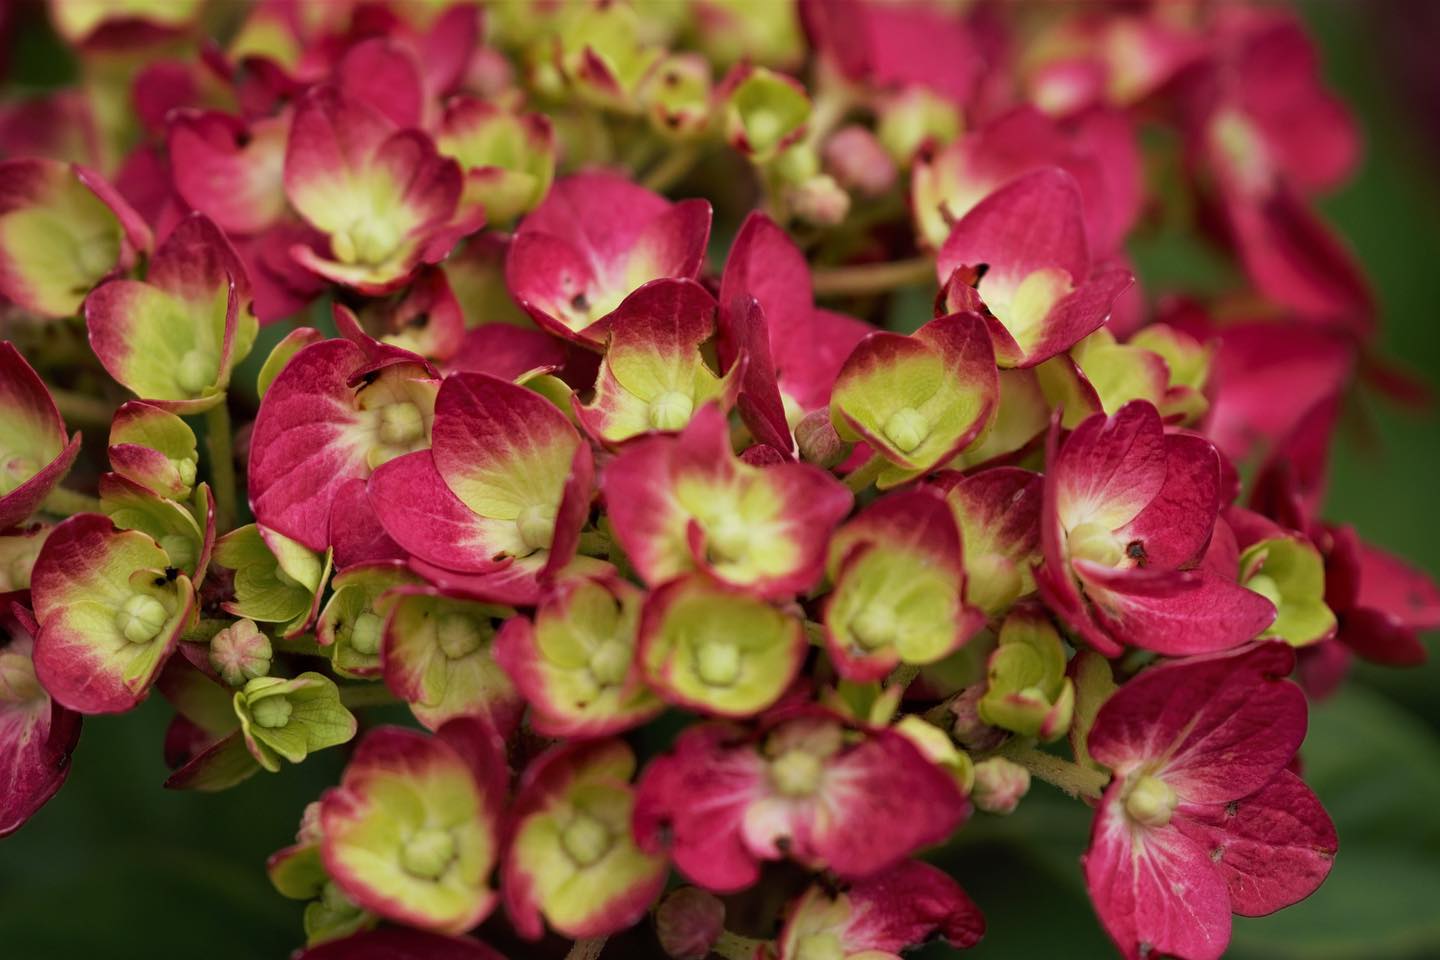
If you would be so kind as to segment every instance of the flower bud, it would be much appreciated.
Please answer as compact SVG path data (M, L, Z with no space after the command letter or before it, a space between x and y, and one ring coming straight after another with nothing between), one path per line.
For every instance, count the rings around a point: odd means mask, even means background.
M786 191L788 201L796 216L805 221L820 226L834 226L842 222L848 214L850 206L850 197L829 174L819 174Z
M683 139L696 136L706 129L710 122L712 81L709 63L703 57L693 54L675 54L667 57L659 63L641 90L641 97L653 127L665 136Z
M975 781L971 797L977 808L988 813L1006 815L1014 811L1020 800L1028 793L1031 777L1027 769L1003 757L991 757L976 764L974 770Z
M849 456L853 446L841 440L834 426L828 409L819 409L807 415L795 426L794 433L801 457L805 461L827 469L835 468Z
M725 919L725 908L723 903L711 893L696 887L681 887L670 893L660 904L655 915L657 937L666 955L674 960L704 960L723 932Z
M981 751L992 749L1002 741L1004 734L984 721L980 716L978 708L979 702L985 693L984 685L977 685L966 688L950 702L949 708L954 718L952 722L952 734L959 743L968 750Z
M884 194L894 185L897 174L895 163L872 132L861 125L849 125L839 130L826 141L822 150L822 157L825 169L844 187L865 196L878 196Z
M896 163L907 166L922 145L931 142L943 145L959 136L961 124L959 112L952 103L920 86L911 86L899 95L886 101L879 109L878 139Z
M268 674L273 653L269 639L251 620L243 619L216 634L211 641L209 651L210 663L228 686L240 687L250 680Z
M732 146L758 164L767 164L802 136L811 112L811 102L803 86L788 76L760 67L741 65L733 69L723 82L720 89L725 115L725 133Z

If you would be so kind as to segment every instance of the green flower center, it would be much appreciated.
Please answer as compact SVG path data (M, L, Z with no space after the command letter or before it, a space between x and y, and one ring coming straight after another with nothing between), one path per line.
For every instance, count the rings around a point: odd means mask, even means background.
M1115 566L1120 562L1124 554L1123 546L1110 530L1100 523L1087 522L1078 525L1070 531L1067 541L1069 552L1073 558L1088 560L1106 566Z
M118 630L129 642L137 644L149 643L156 638L168 619L168 614L164 606L155 598L147 594L136 594L128 598L116 614L115 623Z
M649 408L649 421L655 429L665 431L678 431L688 423L694 410L693 398L677 391L665 391L652 401Z
M401 852L401 865L406 872L419 879L428 880L437 880L456 857L456 841L451 831L438 828L427 828L417 831L404 845Z
M827 932L805 935L800 942L794 960L844 960L846 952L836 933L827 931Z
M515 522L522 542L531 552L548 549L553 538L556 514L554 509L539 504L524 508L517 517Z
M706 684L713 687L727 687L732 685L739 679L741 664L741 651L734 643L722 641L712 641L701 644L697 652L697 671L701 680Z
M193 486L197 472L197 461L193 458L185 458L177 460L172 460L171 462L179 477L182 484L187 487Z
M1140 777L1127 794L1124 801L1126 813L1134 820L1149 827L1160 827L1168 824L1178 804L1178 798L1174 790L1160 778L1150 775Z
M851 633L862 647L873 650L894 645L899 638L900 630L898 620L892 607L880 601L873 601L862 610L849 624Z
M883 435L901 452L908 453L916 449L930 433L931 427L926 417L919 411L911 407L904 407L894 412L886 421L882 428Z
M714 518L713 522L704 525L707 552L714 561L733 563L740 563L748 554L751 544L750 532L743 519L732 513L725 513Z
M390 446L401 446L410 444L422 437L424 433L424 421L420 410L416 404L406 401L402 401L388 404L381 409L378 428L378 436L383 443Z
M373 656L379 653L383 631L383 621L377 614L367 611L360 614L354 621L350 635L350 645L355 652L368 656Z
M480 648L485 638L480 625L473 616L462 613L449 613L441 616L437 624L437 644L448 659L457 660L466 657Z
M330 236L331 249L336 258L343 263L381 264L394 252L400 241L399 231L385 217L372 215L357 220L346 230L338 231Z
M616 686L623 682L628 674L631 665L633 650L631 645L617 638L611 638L606 640L592 653L588 663L590 672L598 683L604 686Z
M251 714L254 722L257 726L267 729L278 729L287 726L293 713L293 706L287 697L281 694L263 698L251 704Z
M183 355L176 370L176 380L181 389L192 396L201 393L210 385L214 378L214 360L198 350L190 350Z
M561 835L561 845L567 855L573 862L582 867L588 867L599 861L609 850L613 844L613 836L610 828L596 818L585 812L580 812L564 826Z
M775 789L784 796L799 797L813 795L818 788L823 774L823 764L820 757L805 749L791 748L771 762L769 769L771 781Z

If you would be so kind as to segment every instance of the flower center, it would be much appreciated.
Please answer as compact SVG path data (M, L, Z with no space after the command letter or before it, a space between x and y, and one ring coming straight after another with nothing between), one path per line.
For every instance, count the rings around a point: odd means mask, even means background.
M835 932L825 932L806 935L800 942L794 960L844 960L846 952Z
M401 852L401 864L405 871L418 879L437 880L456 857L456 845L454 835L448 830L437 828L427 828L417 831L404 845Z
M649 408L649 421L655 429L665 431L677 431L683 428L690 420L694 407L693 400L688 396L677 391L665 391L652 401Z
M251 706L251 715L256 725L268 729L276 729L285 727L289 723L293 710L293 706L285 695L275 695L258 700Z
M930 433L931 427L926 417L919 411L911 407L904 407L893 413L886 421L882 428L883 435L901 452L908 453L916 449Z
M377 614L367 611L357 616L352 627L350 637L350 645L355 652L368 656L376 655L380 648L383 630L383 621Z
M713 522L704 524L707 552L714 562L739 563L746 557L750 548L750 532L745 523L739 516L729 512L716 516Z
M1168 824L1178 803L1178 798L1174 790L1160 778L1150 775L1145 775L1140 778L1129 791L1124 801L1127 814L1134 820L1147 826L1158 827Z
M331 249L337 259L344 263L380 264L394 252L400 240L398 232L386 218L378 216L368 216L357 220L346 230L338 231L330 237Z
M899 639L899 624L893 608L888 604L878 601L872 601L849 623L850 631L861 646L870 650L891 646Z
M741 652L735 644L727 641L710 641L699 646L697 661L697 671L701 680L710 687L727 687L732 685L739 679L741 664Z
M164 606L155 598L147 594L136 594L128 598L116 614L115 623L118 630L129 642L137 644L149 643L156 638L168 619L168 614Z
M179 477L182 484L187 487L193 486L197 471L197 463L195 458L186 458L171 461L171 462Z
M555 521L555 510L541 505L535 505L524 508L517 517L515 521L522 543L532 552L549 548L553 537Z
M480 625L473 617L463 613L449 613L441 617L437 624L437 642L445 656L452 660L458 660L471 654L480 648L484 639Z
M620 639L611 638L606 640L592 653L588 664L590 672L598 683L604 686L616 686L623 682L628 674L631 665L633 651L631 646Z
M1076 526L1068 535L1067 543L1070 554L1074 558L1087 560L1106 566L1115 567L1121 560L1124 554L1123 546L1110 530L1101 524L1093 522L1086 522Z
M770 763L769 773L775 789L784 796L797 797L812 795L819 786L823 772L822 759L808 750L793 748L786 751Z
M424 423L422 415L416 404L408 401L387 404L380 412L378 435L383 443L390 446L405 446L421 438L424 433Z
M212 359L198 350L191 350L183 354L176 371L177 382L183 391L192 395L201 393L215 379Z
M588 867L603 858L612 845L613 838L610 829L598 819L585 812L579 812L564 828L561 834L561 845L567 855L579 866Z

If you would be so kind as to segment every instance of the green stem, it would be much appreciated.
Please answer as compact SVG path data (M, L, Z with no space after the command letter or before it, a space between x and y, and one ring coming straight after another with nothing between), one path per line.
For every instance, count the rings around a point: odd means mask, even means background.
M185 631L181 637L181 641L199 643L209 643L216 634L232 625L235 621L231 620L212 618L204 618L199 621L197 625Z
M42 511L60 517L66 517L82 513L101 513L101 503L98 498L62 487L56 486L45 498L42 504Z
M1036 748L1028 741L1017 738L1008 742L995 751L997 755L1003 756L1024 767L1035 777L1044 781L1074 797L1100 798L1110 778L1106 773L1065 760Z
M50 394L66 423L72 425L108 427L111 423L114 409L109 403L98 398L62 389L52 388Z
M232 442L232 429L227 400L223 399L205 412L206 448L210 463L210 476L216 500L216 528L223 531L231 530L237 516L237 487Z
M881 454L876 453L860 467L845 477L844 483L853 493L858 493L869 487L880 474L887 462Z
M596 960L600 955L607 941L607 937L594 937L575 941L566 956L566 960Z
M934 262L925 256L911 259L881 263L855 265L816 269L812 274L815 297L875 294L888 291L901 287L935 282Z
M339 690L341 703L348 709L356 709L368 707L393 705L400 702L383 683L374 683L340 686Z
M757 955L760 947L764 945L765 941L743 936L726 931L722 931L720 937L712 947L712 952L726 960L753 960Z
M641 182L643 187L658 193L663 193L686 175L700 158L701 150L698 144L687 144L670 151L665 157L649 169Z
M915 664L903 663L896 667L887 679L885 685L887 687L897 687L903 690L920 674L920 667Z

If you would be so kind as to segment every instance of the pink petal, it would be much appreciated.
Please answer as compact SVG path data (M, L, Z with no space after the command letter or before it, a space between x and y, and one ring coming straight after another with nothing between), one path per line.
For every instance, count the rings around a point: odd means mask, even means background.
M1084 560L1075 560L1073 566L1094 605L1097 620L1109 634L1132 645L1171 656L1183 656L1225 650L1255 638L1274 621L1276 610L1269 600L1236 584L1233 579L1218 577L1205 571L1179 571L1109 568Z
M367 484L368 499L386 533L405 551L430 563L463 573L488 573L505 566L505 559L492 539L487 539L484 522L449 489L436 466L431 451L422 450L393 459L375 470Z
M1109 529L1117 529L1135 518L1163 489L1167 473L1168 455L1159 414L1147 401L1131 401L1109 418L1099 414L1086 419L1070 434L1045 479L1055 487L1057 515L1065 532L1083 523L1096 522Z
M1154 498L1132 521L1114 531L1117 537L1127 542L1127 554L1141 566L1161 568L1177 567L1199 557L1210 539L1219 507L1220 464L1216 449L1205 439L1189 434L1173 434L1165 437L1166 473L1164 484ZM1143 551L1143 560L1136 557L1136 549Z

